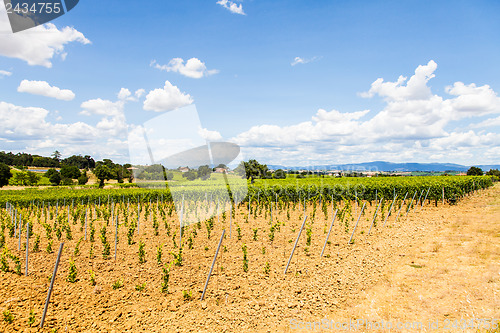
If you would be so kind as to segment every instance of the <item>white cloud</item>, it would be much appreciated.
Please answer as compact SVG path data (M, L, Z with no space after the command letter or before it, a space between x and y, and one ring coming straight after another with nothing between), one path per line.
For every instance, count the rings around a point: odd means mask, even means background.
M221 134L217 131L211 131L205 128L200 128L198 132L199 135L203 138L208 141L214 142L215 141L220 141L223 139Z
M378 95L384 99L386 104L380 112L370 111L346 112L319 110L310 120L289 126L265 125L255 126L229 140L251 151L252 156L268 163L279 164L299 165L364 162L374 160L385 160L397 162L419 161L423 162L431 160L444 162L469 163L473 158L475 163L493 163L485 160L486 156L495 156L492 149L500 143L500 134L452 128L457 120L493 114L500 114L500 100L489 85L479 86L457 82L445 90L452 98L443 97L432 93L427 83L433 76L438 64L431 60L427 65L419 66L409 80L402 75L394 82L378 79L373 82L369 91L360 95L367 98ZM500 124L500 117L493 118L471 127L484 127Z
M315 56L315 57L308 59L299 57L295 57L294 61L291 64L291 66L294 66L300 64L305 64L313 62L318 60L321 58Z
M243 10L243 8L242 4L239 4L239 5L232 1L228 0L218 0L217 3L227 9L233 13L242 15L246 15Z
M456 97L450 101L452 107L456 112L458 118L480 116L496 113L500 113L500 99L490 86L488 85L477 87L474 83L467 85L461 82L457 82L451 87L446 87L446 92Z
M160 112L165 111L171 111L181 107L189 105L193 103L193 99L189 94L185 94L180 91L178 87L173 85L167 80L163 89L155 89L149 92L144 102L144 110Z
M132 95L132 94L129 89L123 88L121 88L121 89L117 96L119 100L125 100L129 99Z
M145 91L144 89L138 89L133 95L132 93L129 89L125 88L121 88L121 89L117 95L118 99L121 101L129 101L136 102L144 95Z
M477 124L472 125L471 127L474 128L478 128L493 127L500 126L500 117L495 117L497 118L493 118L487 119Z
M64 142L71 142L77 140L86 140L96 134L94 129L85 123L79 122L72 124L52 124L46 119L49 114L48 110L42 108L17 106L9 103L0 102L0 133L5 133L1 136L6 139L19 140L42 140L49 139Z
M125 100L129 100L130 92L128 89L122 88L118 94L119 99L116 103L108 100L104 100L100 98L86 101L81 104L83 111L79 113L87 116L94 115L102 116L102 117L95 127L103 136L110 137L115 137L126 134L128 127L124 113Z
M135 92L135 97L137 98L141 98L145 93L145 89L141 89L143 88L139 89Z
M264 125L252 127L249 131L240 134L232 140L241 146L260 146L291 147L301 144L309 144L329 140L338 142L342 141L342 137L352 135L359 128L359 124L355 121L366 115L370 111L362 111L351 113L341 113L335 110L329 112L320 108L311 121L305 122L295 125L282 127L274 125Z
M123 102L119 101L117 102L113 102L108 100L104 100L100 98L94 99L86 101L81 104L81 108L84 110L79 114L86 115L90 115L95 114L93 115L112 116L118 116L123 114Z
M0 77L5 76L11 76L12 74L13 73L8 71L2 70L0 70Z
M89 154L96 158L110 158L117 160L126 161L128 148L126 140L128 126L123 111L125 102L121 101L114 102L100 99L85 101L81 106L86 110L81 114L98 116L97 123L93 125L80 121L72 123L62 123L57 111L52 113L43 108L19 106L0 101L0 140L4 149L15 151L27 151L44 155L48 155L56 149L62 152L66 157L75 154ZM58 119L54 123L48 119Z
M20 84L17 90L18 92L31 93L29 94L39 95L65 101L70 101L75 98L75 94L71 90L65 89L61 89L51 85L45 81L35 81L23 80Z
M428 64L418 66L415 71L415 75L410 78L406 85L402 85L406 82L407 78L401 75L396 82L384 82L384 78L380 78L373 82L369 91L365 93L359 94L363 97L368 98L377 95L385 97L387 101L412 100L421 99L428 99L431 95L430 89L427 85L427 82L431 79L435 77L434 72L437 68L437 64L431 59Z
M71 27L66 27L59 29L53 24L49 23L24 31L16 33L12 33L7 15L4 6L0 6L0 55L25 61L30 65L40 65L48 68L52 67L52 60L55 55L60 55L63 61L66 57L64 50L66 44L73 42L78 42L84 44L89 44L90 42L82 33Z
M175 72L179 73L184 76L197 79L215 74L219 72L218 70L208 70L206 66L202 61L197 58L190 58L184 65L184 60L181 58L174 58L166 65L160 65L154 59L151 63L151 65L158 69L169 72Z

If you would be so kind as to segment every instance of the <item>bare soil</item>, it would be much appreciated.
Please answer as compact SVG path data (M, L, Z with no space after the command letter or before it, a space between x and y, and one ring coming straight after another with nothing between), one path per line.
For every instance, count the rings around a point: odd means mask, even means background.
M363 319L373 321L421 321L472 318L500 318L500 185L465 198L455 205L427 203L423 208L402 213L397 222L391 215L384 228L380 214L370 236L368 232L375 207L369 205L356 230L353 244L348 244L357 216L354 209L348 233L345 226L335 222L323 258L320 255L332 217L331 210L327 220L318 206L314 222L306 225L312 230L310 246L306 246L307 232L303 231L287 274L284 270L304 217L302 206L290 211L289 220L284 209L276 219L282 223L272 242L269 237L269 216L250 217L245 223L246 208L242 204L230 226L229 218L217 222L209 240L205 224L193 225L186 229L183 238L183 266L171 266L168 294L161 292L163 265L157 264L156 247L163 243L163 264L173 260L170 252L179 253L174 244L179 242L177 222L171 217L167 222L171 228L171 235L167 236L164 221L160 220L159 236L153 235L152 220L141 217L140 235L134 234L135 245L127 245L126 227L120 224L117 260L114 260L114 228L110 222L106 236L111 245L111 259L103 260L99 229L107 222L96 220L95 242L82 241L79 256L73 256L76 243L83 235L79 223L72 226L73 240L65 240L64 249L44 327L38 329L59 244L55 238L51 255L45 251L48 241L41 226L36 224L35 233L41 235L40 252L30 254L29 277L0 272L0 311L10 310L15 320L9 324L1 318L0 332L67 332L294 332L294 324L316 322L325 319L335 322ZM226 234L204 301L199 299L223 228ZM9 251L21 257L23 275L25 250L18 251L18 238L9 238L7 228L5 234ZM75 261L78 272L76 283L67 282L70 259ZM145 242L146 262L140 265L138 257L139 239ZM243 270L243 243L248 247L248 273ZM31 309L35 314L34 328L27 325ZM95 271L97 285L91 286L89 269ZM111 284L121 279L124 287L114 290ZM193 248L188 250L187 239L192 236ZM135 289L144 282L146 286L142 292ZM307 213L309 222L313 208L308 206ZM304 331L331 331L318 328ZM95 258L89 257L91 244ZM258 229L255 242L252 229ZM269 274L263 270L269 262ZM242 233L238 240L237 225ZM366 326L357 331L370 331Z

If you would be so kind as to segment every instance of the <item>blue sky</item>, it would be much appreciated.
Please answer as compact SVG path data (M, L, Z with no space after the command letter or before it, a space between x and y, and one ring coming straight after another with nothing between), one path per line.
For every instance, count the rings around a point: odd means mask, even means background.
M129 160L128 131L162 113L191 104L195 105L207 139L237 142L243 149L245 159L255 158L264 163L292 165L334 164L383 160L394 162L450 162L466 164L500 164L500 99L496 96L500 88L500 18L500 4L496 1L218 1L112 1L82 0L72 11L47 25L16 34L10 32L4 7L0 11L0 150L48 154L57 149L67 156L80 153L125 162Z

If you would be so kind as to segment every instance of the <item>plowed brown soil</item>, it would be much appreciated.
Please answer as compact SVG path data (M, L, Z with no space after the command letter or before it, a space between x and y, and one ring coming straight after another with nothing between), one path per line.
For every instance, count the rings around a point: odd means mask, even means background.
M44 328L38 329L59 242L54 240L53 254L46 253L47 240L40 226L36 225L35 232L41 235L40 252L30 254L30 273L28 277L0 271L0 311L9 310L14 316L13 323L0 322L0 332L50 332L53 328L60 332L282 332L293 332L299 323L315 322L325 319L335 322L363 319L373 321L421 321L469 318L500 318L500 188L498 184L493 188L468 196L455 205L429 203L406 216L404 210L396 223L394 213L384 228L379 215L376 227L367 235L376 205L369 206L354 235L354 244L347 244L356 219L350 222L349 232L336 221L324 257L320 256L332 214L326 219L318 206L312 227L311 246L306 246L306 229L302 234L287 274L284 270L303 218L302 207L291 211L290 221L283 210L277 220L283 222L273 241L269 239L269 216L249 217L249 223L245 222L246 207L240 206L229 235L229 220L217 222L209 240L204 226L191 225L185 232L183 244L196 229L192 250L184 246L183 266L171 266L168 295L161 292L162 270L156 259L156 247L163 242L163 262L169 262L174 258L169 252L174 250L173 233L178 229L173 219L168 221L172 229L172 235L167 237L164 223L160 220L160 236L154 236L150 219L141 222L141 234L134 236L135 244L127 246L126 227L120 225L117 261L113 261L114 249L114 229L110 223L107 237L111 244L111 259L102 259L102 245L99 239L99 230L104 221L96 220L96 239L93 244L95 258L89 258L91 242L81 242L79 256L73 255L77 240L83 235L79 225L72 225L73 240L66 242ZM226 234L204 301L199 299L223 228ZM8 237L5 229L8 250L22 258L22 270L24 274L24 250L18 251L18 240ZM78 271L76 284L67 282L69 262L73 257ZM140 264L137 253L140 238L145 242L146 263ZM248 247L248 272L243 271L243 243ZM96 287L90 284L90 268L96 273ZM31 309L35 314L35 323L29 328L28 320ZM114 290L111 285L120 278L124 287ZM136 291L135 286L146 283L145 291ZM269 275L264 272L265 264L269 262ZM316 327L313 331L336 331ZM253 231L256 227L258 238L253 241ZM306 212L310 218L313 208L309 206ZM358 331L371 331L366 327L358 327ZM238 240L237 226L242 230ZM185 299L183 292L193 295Z

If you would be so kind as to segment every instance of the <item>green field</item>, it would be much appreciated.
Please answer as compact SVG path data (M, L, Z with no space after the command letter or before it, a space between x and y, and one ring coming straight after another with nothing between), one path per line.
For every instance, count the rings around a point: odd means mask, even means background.
M238 177L228 177L231 188L231 195L238 198L238 201L256 200L260 198L273 199L279 199L284 202L322 199L338 201L345 200L367 200L371 201L383 197L387 200L397 195L399 199L414 196L436 201L444 199L454 201L475 190L488 187L493 185L491 177L485 176L429 176L425 177L393 177L351 178L313 177L301 179L292 178L282 179L258 179L253 184ZM133 184L125 184L121 187L109 189L100 189L92 187L86 187L80 188L70 187L29 188L22 190L0 190L0 204L4 206L8 201L12 204L23 206L34 204L63 202L82 203L95 202L120 201L139 202L153 200L172 201L171 191L181 191L189 200L203 200L209 195L211 199L227 196L227 191L222 175L213 175L210 180L180 181L169 182L170 187L163 182L152 182L142 184L144 188L132 187L127 187Z

